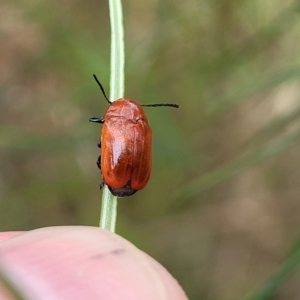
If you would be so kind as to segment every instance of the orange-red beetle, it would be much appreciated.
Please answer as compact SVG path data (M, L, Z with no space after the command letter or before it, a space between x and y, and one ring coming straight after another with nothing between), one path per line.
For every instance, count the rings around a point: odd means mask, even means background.
M90 121L104 124L102 130L100 141L98 145L101 149L101 154L97 160L97 164L102 173L103 180L99 187L102 188L106 183L112 194L118 197L124 197L132 195L137 191L144 188L150 177L152 161L152 130L148 123L147 118L141 106L167 106L179 108L177 104L158 104L140 105L128 98L122 98L112 102L109 101L101 84L95 75L93 75L101 90L105 98L110 104L103 117L93 117L88 120Z

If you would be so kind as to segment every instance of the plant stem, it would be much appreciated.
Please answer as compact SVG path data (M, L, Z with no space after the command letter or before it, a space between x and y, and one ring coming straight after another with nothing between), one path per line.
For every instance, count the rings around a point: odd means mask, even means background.
M109 0L110 19L111 25L111 62L110 85L110 101L114 101L124 96L124 67L125 63L123 18L122 11L122 7L121 0ZM117 212L117 198L110 193L110 192L106 185L103 190L102 199L102 203L99 226L104 229L114 232L115 231Z
M121 0L109 0L110 15L111 27L111 63L110 86L110 100L114 101L124 96L124 63L125 65L124 36L123 21Z

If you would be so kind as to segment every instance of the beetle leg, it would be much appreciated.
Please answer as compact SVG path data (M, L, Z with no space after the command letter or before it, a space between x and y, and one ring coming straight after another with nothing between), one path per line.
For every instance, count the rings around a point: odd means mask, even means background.
M101 191L104 187L105 183L103 180L100 184L100 189Z
M98 148L101 148L101 140L99 140L99 142L97 144Z
M98 167L100 170L101 172L101 154L98 158L96 163ZM100 190L102 190L105 184L104 180L102 179L101 183L100 184Z
M96 164L101 171L101 156L99 156L97 160Z
M91 122L102 123L104 123L104 118L102 117L92 117L88 120Z

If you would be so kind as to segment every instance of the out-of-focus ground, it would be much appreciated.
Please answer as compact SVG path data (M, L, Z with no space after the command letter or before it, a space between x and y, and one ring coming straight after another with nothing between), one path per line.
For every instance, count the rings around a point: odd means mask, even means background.
M220 0L210 1L145 1L129 0L123 2L126 46L126 96L144 104L166 102L181 104L180 109L162 108L145 108L154 133L154 164L151 179L146 188L132 197L119 200L117 232L162 263L182 285L190 299L228 300L241 299L261 286L277 269L299 237L300 229L300 100L300 7L297 1ZM2 0L0 4L0 231L28 230L40 227L62 225L98 225L101 194L99 190L100 175L95 163L98 155L97 143L101 126L87 122L90 116L102 116L108 105L92 77L95 72L109 93L110 27L107 1L83 0L41 1L16 1ZM300 299L300 275L296 272L279 290L276 299Z

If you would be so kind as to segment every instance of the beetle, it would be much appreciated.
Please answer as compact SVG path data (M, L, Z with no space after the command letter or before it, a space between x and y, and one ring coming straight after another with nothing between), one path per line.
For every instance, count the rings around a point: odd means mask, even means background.
M102 149L97 161L97 165L102 174L102 181L100 185L100 190L106 184L113 195L119 197L124 197L132 195L145 187L150 177L152 164L152 130L148 123L148 120L141 106L155 107L160 106L165 106L178 108L180 105L167 103L140 105L131 99L127 98L121 98L112 102L107 97L103 87L97 77L93 75L103 94L109 105L103 117L91 117L89 121L103 124L103 126L98 147Z

